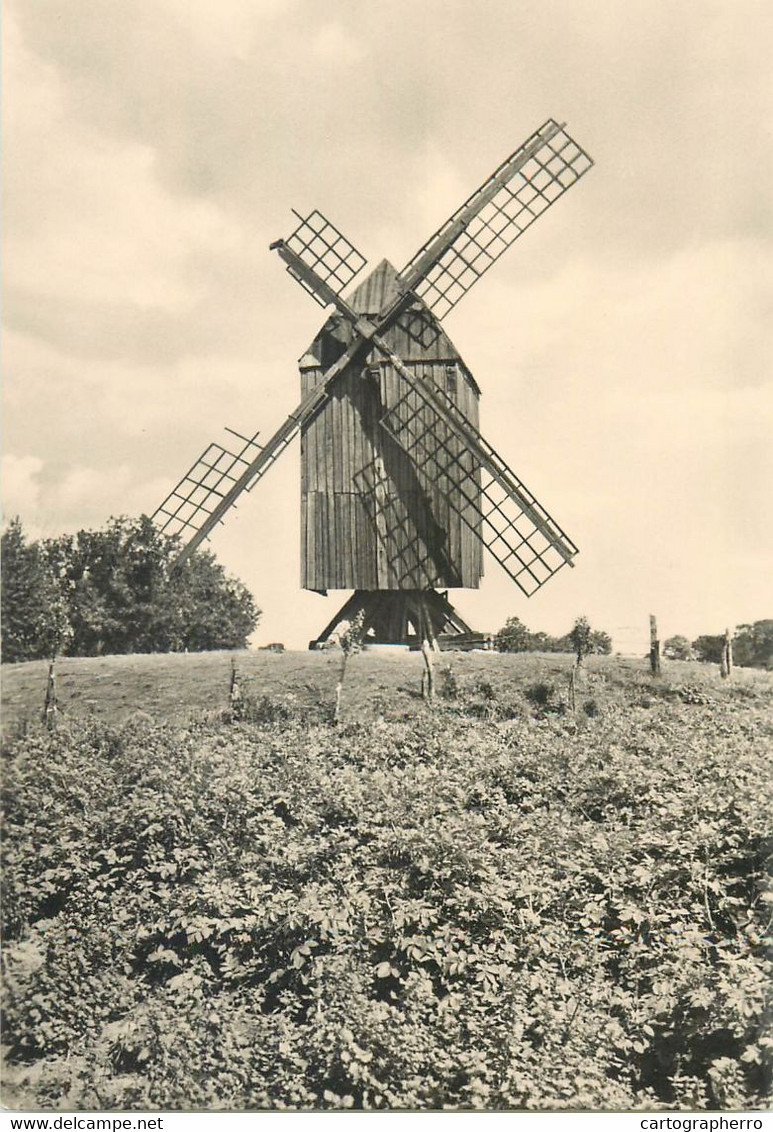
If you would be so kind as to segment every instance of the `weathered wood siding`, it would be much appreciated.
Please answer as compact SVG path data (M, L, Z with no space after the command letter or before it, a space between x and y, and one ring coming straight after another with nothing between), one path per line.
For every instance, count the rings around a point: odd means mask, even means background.
M342 375L330 400L301 433L301 482L302 586L308 589L401 589L477 587L482 573L482 544L449 503L447 489L423 490L413 464L378 422L406 391L405 382L375 354ZM384 336L403 361L450 395L469 421L478 426L478 388L455 348L436 323L428 324L424 315L420 342L413 326L409 335L403 327L394 327ZM349 340L349 325L336 316L329 319L301 362L302 395L320 382L325 369L339 356ZM375 315L387 299L395 270L383 262L349 298L359 312ZM449 389L447 367L455 366L455 390Z

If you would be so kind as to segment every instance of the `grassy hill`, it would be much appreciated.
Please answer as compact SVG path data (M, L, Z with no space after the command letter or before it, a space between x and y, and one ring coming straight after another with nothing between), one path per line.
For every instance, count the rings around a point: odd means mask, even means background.
M140 712L155 720L182 723L201 712L215 712L227 706L233 661L244 691L253 696L268 696L295 709L311 710L333 702L341 654L333 651L272 653L267 651L183 653L60 659L57 663L57 686L60 710L65 719L92 717L121 723ZM390 647L369 649L355 657L347 668L346 706L353 719L373 718L385 713L394 719L416 711L424 667L421 655ZM463 684L492 679L501 691L518 687L527 671L531 676L564 674L567 680L572 658L565 656L528 658L486 653L445 653L436 662L438 672L451 670ZM4 666L2 695L4 727L11 729L40 716L45 696L48 666L44 661Z
M320 717L333 702L341 652L291 652L243 651L182 654L154 654L60 659L56 666L59 709L64 720L94 718L120 724L140 714L158 722L184 723L204 712L217 712L227 706L233 661L243 690L251 697L267 696L286 706L291 713L319 711ZM446 653L435 660L440 692L457 682L460 694L480 696L482 686L491 699L518 700L529 685L543 681L555 684L555 695L566 698L573 658L563 654ZM369 649L355 657L347 669L344 707L352 719L403 718L416 714L424 666L420 654L390 647ZM40 718L45 697L48 663L36 661L2 666L2 701L3 729L6 734ZM773 677L756 669L736 669L729 685L720 680L716 667L691 662L670 662L660 686L695 684L722 698L746 695L745 688L762 692L773 685ZM596 694L603 685L605 696L645 692L652 687L646 662L616 657L591 657L585 662L589 680Z
M769 796L773 675L741 670L728 682L706 666L672 663L661 680L651 680L643 662L592 657L569 700L570 657L448 653L437 659L438 698L432 707L420 699L421 657L372 649L349 662L340 726L330 723L339 660L335 654L236 653L242 700L229 710L231 654L97 658L59 662L59 727L49 734L40 724L46 665L14 665L3 670L5 742L5 1105L58 1109L623 1109L760 1107L770 1089L771 1045L764 1002L770 979Z

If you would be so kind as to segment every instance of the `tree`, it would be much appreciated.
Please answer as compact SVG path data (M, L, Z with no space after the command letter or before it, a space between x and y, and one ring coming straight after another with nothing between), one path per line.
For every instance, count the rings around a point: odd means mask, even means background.
M583 655L590 653L609 654L612 650L612 640L609 634L603 631L591 629L586 618L578 618L572 631L560 637L554 637L542 631L530 632L518 617L511 617L506 622L504 627L495 635L494 642L495 648L501 652L519 652L524 651L557 653L576 652L575 633L581 622L587 630L583 651Z
M164 615L166 633L169 640L176 642L171 648L199 651L214 649L236 649L246 647L247 639L258 623L260 615L248 590L239 580L227 576L223 568L209 552L198 552L186 560L178 574L167 575L163 605L158 611Z
M341 700L345 676L349 658L361 650L365 642L365 610L360 610L355 617L339 635L338 640L341 650L341 658L338 679L336 686L336 697L334 711L334 722L339 724L341 713Z
M53 660L59 655L67 652L74 634L70 618L66 593L57 570L57 565L48 554L44 546L39 546L39 552L43 574L45 595L47 603L43 623L41 643L45 649L45 654Z
M678 635L674 635L666 640L663 647L663 655L668 659L685 661L695 659L695 653L689 639L684 636Z
M529 631L519 618L514 616L507 619L503 628L495 635L494 642L495 648L501 652L513 652L528 651L531 646L531 635Z
M52 564L38 543L27 544L20 519L16 516L2 534L0 550L2 557L2 594L0 615L2 619L2 654L4 662L12 662L56 656L66 645L72 634L67 607L63 600Z
M261 615L244 584L228 576L209 552L194 552L178 570L171 567L180 542L159 532L148 517L111 519L103 530L80 532L24 547L21 525L9 527L4 540L3 580L4 648L8 631L10 650L5 659L34 659L61 650L69 635L66 651L72 655L244 648ZM9 606L9 623L5 624L6 602ZM39 610L48 610L42 624Z
M588 619L584 616L580 616L575 621L573 626L568 635L576 657L577 664L581 665L584 657L592 651L592 638L593 634Z
M766 619L749 624L739 625L736 630L733 642L733 650L735 661L739 666L773 669L773 620Z
M610 635L604 631L598 630L592 630L590 637L590 652L601 655L609 655L612 651L612 639Z
M699 661L718 664L721 662L725 641L724 634L720 635L701 635L692 642L692 646Z

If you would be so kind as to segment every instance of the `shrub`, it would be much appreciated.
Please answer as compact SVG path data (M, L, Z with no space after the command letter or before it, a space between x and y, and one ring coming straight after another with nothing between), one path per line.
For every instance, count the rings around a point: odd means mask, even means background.
M666 640L663 647L663 654L667 659L678 660L691 660L695 659L695 652L688 638L679 635L675 635Z
M763 1021L770 966L763 939L769 916L764 877L771 846L762 780L769 691L743 703L717 690L710 703L660 695L645 709L635 705L641 687L629 679L625 700L605 700L604 714L577 721L543 710L558 700L552 683L532 676L530 693L539 715L503 721L496 692L488 719L467 719L455 704L413 720L319 727L260 699L252 719L201 722L181 730L140 721L117 729L96 723L28 733L6 749L4 902L6 981L6 1104L83 1109L616 1109L761 1107L769 1085L771 1045Z
M724 635L701 635L692 642L692 647L698 660L703 662L716 664L720 663L725 642Z
M495 649L501 652L514 652L525 651L530 648L531 635L528 629L518 617L509 617L503 628L495 635L494 642Z
M585 617L577 618L571 631L560 637L551 636L543 631L530 632L518 617L510 617L494 638L494 648L500 652L544 652L559 653L572 652L582 656L592 653L607 655L612 652L612 640L609 634L601 630L593 630Z
M442 667L439 674L439 693L440 697L446 700L456 700L459 695L459 680L450 664Z
M292 715L291 707L286 703L265 694L259 695L242 694L233 704L232 713L233 719L240 722L247 722L261 724L274 723L289 720Z
M752 624L737 626L733 641L733 650L735 663L742 666L758 667L770 670L773 669L773 619L758 620Z
M566 708L565 702L559 698L554 684L549 681L540 680L535 682L525 689L525 695L527 699L538 711L538 716L543 716L552 713L563 713Z
M158 531L147 515L137 519L111 518L103 529L26 544L20 521L15 519L2 536L2 599L4 660L28 660L59 653L82 656L116 653L191 651L246 647L247 638L259 621L260 613L243 583L227 576L210 552L198 550L177 569L170 568L179 551L179 541Z

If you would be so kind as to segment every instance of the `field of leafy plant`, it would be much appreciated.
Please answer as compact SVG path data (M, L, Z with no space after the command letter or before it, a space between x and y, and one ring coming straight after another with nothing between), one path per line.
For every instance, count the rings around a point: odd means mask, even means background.
M22 692L34 671L15 665L13 728L5 747L5 1105L12 1107L95 1109L557 1109L760 1108L769 1094L772 1042L764 1000L772 976L765 938L773 909L765 869L771 850L769 819L773 676L743 671L724 683L708 668L676 663L656 682L636 663L594 657L569 704L567 661L561 657L466 655L440 658L437 702L427 706L417 696L420 660L406 656L385 660L366 653L350 662L341 726L329 723L334 657L263 656L235 709L201 695L161 723L152 688L112 724L95 689L81 719L72 705L52 734L31 723L39 696ZM223 656L215 667L222 693L230 662Z

